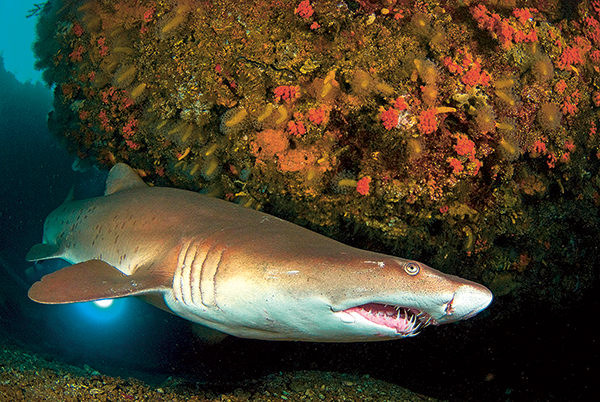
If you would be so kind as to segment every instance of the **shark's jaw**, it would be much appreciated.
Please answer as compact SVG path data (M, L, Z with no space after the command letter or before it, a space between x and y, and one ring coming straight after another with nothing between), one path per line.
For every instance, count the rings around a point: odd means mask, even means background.
M359 321L366 321L372 325L381 327L382 331L382 336L389 336L398 338L411 337L416 335L424 328L431 324L436 324L436 321L427 313L417 309L378 303L368 303L343 310L339 312L335 313L342 321L349 324L353 324Z
M487 307L491 302L493 297L491 292L485 287L475 284L464 284L458 286L453 293L443 292L427 296L404 298L400 296L389 296L387 302L372 300L363 300L361 304L347 305L338 309L332 309L332 313L343 323L359 327L366 333L376 332L376 337L383 339L395 339L415 336L424 328L430 325L438 325L457 321L473 317Z
M361 341L366 342L399 339L416 336L424 328L437 322L431 315L418 309L372 302L341 310L337 310L322 300L306 300L306 306L292 305L267 306L263 305L255 310L248 310L241 316L228 308L206 309L179 303L170 293L165 299L168 306L179 315L191 321L243 338L250 338L268 340L296 340L326 342L352 342Z

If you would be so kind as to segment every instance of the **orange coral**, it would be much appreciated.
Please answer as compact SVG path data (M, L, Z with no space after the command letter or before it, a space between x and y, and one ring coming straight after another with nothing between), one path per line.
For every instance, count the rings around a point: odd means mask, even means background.
M137 126L137 121L134 117L133 115L130 115L129 119L125 126L121 129L123 133L125 138L129 138L134 134L135 134Z
M453 147L459 155L463 156L467 156L471 157L475 155L475 146L474 142L469 139L464 135L460 134L457 139L457 144Z
M565 83L564 79L561 79L555 84L554 89L557 93L562 94L566 88L567 86L566 81Z
M529 20L533 18L531 11L532 10L537 11L533 9L526 8L520 9L518 8L513 10L513 14L521 24L525 25Z
M537 42L538 38L533 21L533 17L532 12L538 12L533 8L513 9L513 16L516 18L507 18L503 19L499 14L489 12L486 7L481 4L470 9L472 17L478 22L479 28L484 29L491 33L501 44L505 50L515 43L528 42Z
M577 104L579 103L581 97L580 93L577 90L572 93L566 97L562 105L562 109L563 113L568 114L575 114L579 111L578 110Z
M595 91L592 95L592 100L595 107L600 107L600 91Z
M370 184L372 180L373 179L369 176L365 176L358 180L356 190L362 195L368 195L370 190Z
M286 101L286 102L290 103L294 101L300 97L300 90L299 86L280 86L274 89L275 100L278 102L282 100Z
M100 37L97 41L97 43L99 47L99 52L100 56L106 56L108 53L108 47L105 43L106 39L105 37Z
M69 54L69 57L71 61L76 62L82 61L82 55L84 50L83 46L79 45L77 49L73 50L73 52Z
M385 128L389 130L396 127L398 123L399 117L399 112L391 106L388 110L384 110L382 114L381 115L381 119Z
M490 75L486 71L481 69L480 62L478 58L470 67L468 71L462 76L461 81L466 85L471 86L480 85L485 86L489 86L490 79Z
M435 108L431 108L421 112L419 116L419 121L418 126L420 131L425 134L430 134L437 130L438 124L435 116L437 112Z
M143 18L145 22L150 22L153 20L155 12L155 8L153 7L151 7L145 11L143 15Z
M565 114L576 114L578 110L577 105L569 101L565 100L562 105L562 112Z
M564 148L569 151L573 151L575 148L575 146L573 140L565 140L564 144Z
M289 121L287 127L290 134L299 137L306 133L306 129L303 122L299 121L300 122L293 121Z
M314 11L314 10L310 4L310 0L302 0L298 5L293 12L303 18L309 18L313 15Z
M572 69L573 65L580 64L585 64L582 55L582 49L575 47L565 47L563 50L557 63L557 67L563 70L568 69Z
M394 103L394 108L400 111L406 110L408 108L408 104L404 98L404 97L401 96L397 98Z
M331 108L325 105L318 108L313 108L309 109L308 113L308 117L311 122L317 125L326 124L328 120L329 116L329 112Z
M481 68L481 59L479 58L474 59L471 53L467 50L458 51L463 55L460 64L456 62L450 57L446 57L443 61L443 65L447 68L449 72L455 75L461 75L461 82L469 87L476 86L476 85L489 86L491 78L489 73Z
M449 72L456 75L456 74L460 74L463 72L463 68L458 64L451 59L453 58L447 57L443 60L443 65L447 68Z
M77 37L81 37L81 36L84 32L84 30L79 23L75 23L73 26L72 31Z
M533 152L539 154L546 153L546 145L543 141L537 140L534 143L532 148Z
M464 167L461 161L455 158L449 158L448 161L450 165L453 169L453 173L456 174L457 174L463 171Z

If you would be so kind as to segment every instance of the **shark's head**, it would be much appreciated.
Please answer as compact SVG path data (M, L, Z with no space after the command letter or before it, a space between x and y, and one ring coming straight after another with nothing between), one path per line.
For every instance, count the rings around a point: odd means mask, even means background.
M271 266L267 263L256 265L251 261L244 261L246 267L256 267L234 276L229 274L224 266L236 266L236 263L224 264L215 277L216 296L213 307L204 306L195 313L188 308L178 308L176 300L168 302L171 308L190 319L239 337L273 340L296 340L332 342L379 341L415 336L423 327L452 322L472 317L487 307L492 300L492 293L482 285L440 272L419 262L348 248L352 252L343 252L333 256L316 255L309 258L292 258L285 263Z
M367 334L375 332L377 337L388 339L414 336L423 328L431 324L436 325L453 322L473 317L487 307L493 299L491 291L482 285L451 275L444 274L424 264L414 261L392 258L386 262L378 261L379 264L385 264L373 280L368 281L374 284L381 278L381 293L367 297L358 294L354 299L339 300L332 308L334 316L349 326L354 326L357 330Z

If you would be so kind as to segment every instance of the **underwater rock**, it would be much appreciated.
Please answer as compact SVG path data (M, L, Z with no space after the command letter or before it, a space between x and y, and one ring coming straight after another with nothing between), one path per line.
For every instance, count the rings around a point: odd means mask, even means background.
M444 271L474 280L503 278L502 291L538 304L549 299L557 306L588 291L597 275L598 254L592 251L600 234L597 212L600 201L600 136L597 132L600 98L600 15L595 3L581 2L571 15L565 17L553 1L516 1L509 7L450 1L283 1L275 7L264 1L206 3L191 1L81 1L77 8L62 0L47 3L39 14L38 37L34 48L48 85L55 84L55 109L48 124L76 156L108 166L125 161L142 172L148 182L193 190L216 191L230 200L280 214L337 239L396 255L414 255ZM369 186L340 185L340 174L358 179L370 177ZM575 295L566 283L581 283ZM214 144L218 145L209 156L202 154ZM242 180L241 171L253 173Z

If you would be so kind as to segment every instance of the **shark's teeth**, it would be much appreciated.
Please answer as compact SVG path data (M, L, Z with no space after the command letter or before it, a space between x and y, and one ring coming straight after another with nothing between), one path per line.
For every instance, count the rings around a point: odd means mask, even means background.
M345 310L346 313L355 313L375 324L387 327L395 330L399 337L411 337L417 335L421 329L429 325L433 321L429 315L415 309L384 304L370 303L365 305L359 306Z

